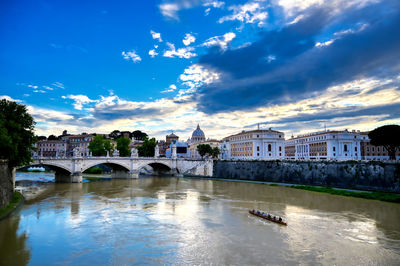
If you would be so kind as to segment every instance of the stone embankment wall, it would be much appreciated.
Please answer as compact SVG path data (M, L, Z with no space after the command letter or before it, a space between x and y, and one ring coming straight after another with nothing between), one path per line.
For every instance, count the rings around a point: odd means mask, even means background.
M15 173L16 172L9 169L7 160L0 160L0 209L6 206L12 201L14 192Z
M214 161L213 172L213 177L232 179L238 179L259 181L280 182L307 185L312 185L371 190L400 193L400 163L364 162L349 161L341 162L301 161L252 161L220 160Z

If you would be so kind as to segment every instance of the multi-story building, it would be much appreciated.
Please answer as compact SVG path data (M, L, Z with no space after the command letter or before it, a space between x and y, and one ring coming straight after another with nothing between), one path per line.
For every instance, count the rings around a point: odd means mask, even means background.
M361 132L361 159L364 160L389 160L389 155L387 150L382 146L375 146L371 144L368 135L369 132ZM396 160L400 160L400 150L396 151Z
M90 154L88 147L91 141L93 140L94 136L89 134L83 134L79 135L73 135L63 136L61 139L67 143L67 148L66 152L67 156L73 156L73 150L78 147L82 156L89 156Z
M306 160L361 160L361 148L360 144L361 140L361 136L359 131L353 131L351 132L347 130L341 131L327 131L316 132L295 137L293 137L285 141L285 151L287 159Z
M285 159L285 145L284 134L283 132L272 130L270 127L268 130L260 129L248 131L243 131L240 133L226 137L220 144L221 158L226 159L258 159L262 160Z
M37 152L35 155L43 157L66 157L67 145L64 140L43 140L38 142L36 146L37 148Z

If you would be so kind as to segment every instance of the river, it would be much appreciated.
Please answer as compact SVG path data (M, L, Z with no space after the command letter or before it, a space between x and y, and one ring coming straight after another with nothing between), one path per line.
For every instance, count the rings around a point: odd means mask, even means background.
M185 264L249 265L400 265L400 204L344 197L255 183L216 180L163 177L144 177L130 180L110 180L73 184L47 184L43 193L25 203L21 209L9 217L0 221L0 265L52 265L56 264L79 265ZM272 223L248 214L248 208L267 210L276 215L282 216L288 223L287 227ZM30 174L32 179L52 179L40 173L25 174L17 173L17 179L24 179Z

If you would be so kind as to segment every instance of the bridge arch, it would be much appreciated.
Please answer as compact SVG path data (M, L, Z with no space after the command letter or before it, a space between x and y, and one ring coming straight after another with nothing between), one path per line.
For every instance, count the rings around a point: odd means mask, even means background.
M129 172L130 170L127 166L121 163L114 161L109 161L103 160L105 161L96 161L86 165L83 167L82 168L82 172L83 172L94 166L99 165L105 165L113 169L114 170L125 171Z
M57 173L67 174L71 174L71 170L66 166L61 164L51 163L53 162L47 162L45 163L41 162L39 163L33 163L23 167L18 168L18 170L25 167L43 166L45 166L53 170Z
M169 164L162 162L153 161L152 163L151 161L149 162L143 163L137 167L138 172L141 173L145 167L149 166L153 169L154 173L159 174L171 174L173 169L172 168Z

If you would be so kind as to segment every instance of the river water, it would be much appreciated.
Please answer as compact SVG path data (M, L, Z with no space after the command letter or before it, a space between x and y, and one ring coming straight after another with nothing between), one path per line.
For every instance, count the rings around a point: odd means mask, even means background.
M0 265L52 265L56 264L79 265L185 264L249 265L400 265L400 204L344 197L255 183L200 179L161 177L145 177L131 180L110 180L76 184L50 184L45 186L45 191L36 198L26 202L22 208L11 216L0 221ZM248 208L267 210L276 215L282 216L288 223L287 227L272 223L248 214ZM37 178L45 178L38 172Z

